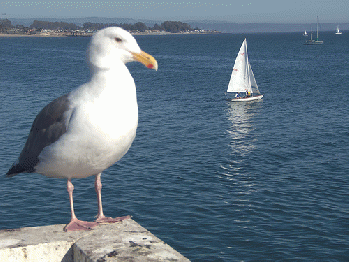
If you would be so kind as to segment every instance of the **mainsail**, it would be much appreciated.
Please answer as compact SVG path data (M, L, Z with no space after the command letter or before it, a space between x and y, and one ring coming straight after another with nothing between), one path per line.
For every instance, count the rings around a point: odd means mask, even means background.
M230 83L229 81L227 92L250 92L259 93L257 84L252 70L248 60L247 46L247 42L246 38L243 42L239 52L236 58L235 62L231 76Z

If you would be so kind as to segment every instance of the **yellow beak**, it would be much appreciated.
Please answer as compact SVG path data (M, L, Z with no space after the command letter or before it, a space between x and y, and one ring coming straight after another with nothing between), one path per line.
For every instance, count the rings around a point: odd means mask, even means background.
M143 64L148 68L156 70L158 69L158 65L157 62L154 57L150 55L143 51L139 52L141 53L132 53L133 56L135 60Z

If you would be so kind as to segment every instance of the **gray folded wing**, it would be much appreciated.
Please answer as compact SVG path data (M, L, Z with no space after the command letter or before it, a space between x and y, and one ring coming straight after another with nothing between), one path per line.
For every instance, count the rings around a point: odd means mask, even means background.
M70 106L68 95L64 95L56 99L42 109L40 113L36 117L34 121L27 140L17 162L9 170L6 175L9 176L13 176L19 173L26 172L28 173L35 172L35 167L39 161L38 157L43 149L47 146L57 141L67 130L67 125L68 123L67 118L71 116L68 113Z

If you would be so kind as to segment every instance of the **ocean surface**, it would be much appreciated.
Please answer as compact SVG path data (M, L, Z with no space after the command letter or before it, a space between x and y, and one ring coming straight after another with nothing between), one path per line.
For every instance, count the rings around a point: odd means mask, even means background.
M139 223L192 261L349 261L349 70L349 32L337 35L332 32L324 32L319 35L324 44L320 46L305 46L302 33L136 36L139 46L158 60L159 71L149 70L139 63L130 63L128 66L136 82L139 108L139 125L136 139L126 156L102 174L104 212L109 216L130 215ZM85 62L85 52L90 38L0 38L0 174L0 229L7 229L69 223L70 211L65 180L48 178L38 174L21 174L12 178L5 178L5 174L22 149L35 116L47 103L89 80L89 70ZM245 37L248 41L249 59L261 92L265 96L261 102L235 103L226 101L225 93L236 56ZM92 221L97 212L97 203L94 188L94 177L73 180L75 188L74 196L76 214L80 219Z

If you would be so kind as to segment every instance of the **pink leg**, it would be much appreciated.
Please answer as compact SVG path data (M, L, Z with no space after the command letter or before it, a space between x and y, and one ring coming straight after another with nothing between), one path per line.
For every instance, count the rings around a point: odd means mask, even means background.
M101 173L95 176L95 189L97 194L98 208L98 212L96 222L101 223L112 223L119 222L125 219L129 219L131 217L129 216L112 218L110 217L106 217L103 212L101 196L102 183L101 182Z
M71 179L68 179L67 184L67 190L69 194L69 197L71 209L71 219L70 223L65 226L64 231L72 231L87 230L91 230L93 226L94 227L98 225L96 222L89 222L78 220L75 214L73 204L73 193L74 187L72 183L71 184Z

